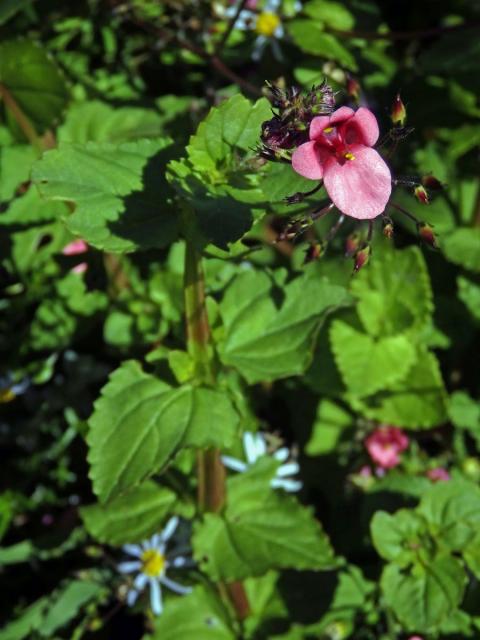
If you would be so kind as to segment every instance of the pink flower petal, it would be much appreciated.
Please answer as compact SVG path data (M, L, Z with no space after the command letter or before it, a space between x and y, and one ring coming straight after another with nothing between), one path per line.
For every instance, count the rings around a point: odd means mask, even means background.
M329 126L334 126L339 124L351 118L355 115L355 111L349 107L342 106L331 114L329 121Z
M374 114L369 110L361 106L355 113L353 117L349 119L345 126L345 142L348 144L352 144L359 143L370 147L374 145L378 139L379 135L379 129L377 120Z
M78 255L84 253L88 251L88 246L86 242L82 239L77 239L72 241L65 246L62 251L63 255Z
M320 159L320 154L316 141L310 141L299 146L292 155L292 166L295 171L304 177L314 180L320 180L323 176L323 168Z
M310 125L309 134L310 140L314 140L323 134L324 129L330 126L330 116L318 116L313 118Z
M388 167L376 150L360 145L353 145L348 149L355 157L351 160L346 160L343 164L333 159L324 165L324 185L328 194L337 208L343 213L357 219L373 219L384 211L391 193L391 174Z

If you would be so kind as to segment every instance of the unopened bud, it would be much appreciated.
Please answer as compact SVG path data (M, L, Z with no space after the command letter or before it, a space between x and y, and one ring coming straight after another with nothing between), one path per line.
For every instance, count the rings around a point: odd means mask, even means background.
M435 177L430 174L421 177L421 182L424 187L433 191L439 191L443 189L442 183Z
M423 204L429 204L429 200L427 191L426 190L423 185L417 185L414 190L414 194L418 201L422 203Z
M394 125L398 125L403 126L405 122L407 114L405 106L401 99L400 94L397 94L393 103L391 113L391 119Z
M386 237L390 239L393 237L394 233L394 227L391 218L385 217L383 219L383 235Z
M419 221L417 224L417 230L419 235L424 242L434 248L437 248L436 236L433 230L432 226L425 222Z
M360 246L361 240L360 234L358 232L354 232L348 236L345 242L345 256L350 257L354 255Z
M363 243L360 249L356 253L354 257L354 273L357 273L361 269L368 263L371 256L371 246L367 243Z
M360 84L357 79L352 76L348 75L347 78L347 83L346 88L348 95L358 101L360 93Z
M304 264L320 259L324 255L326 247L325 243L321 242L312 242L305 252Z

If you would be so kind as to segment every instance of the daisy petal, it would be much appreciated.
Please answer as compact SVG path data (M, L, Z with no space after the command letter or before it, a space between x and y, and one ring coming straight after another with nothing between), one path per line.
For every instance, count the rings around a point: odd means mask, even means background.
M286 477L292 475L294 475L298 473L300 469L298 462L291 462L281 466L277 469L276 476L279 477Z
M155 615L161 615L163 608L161 592L160 586L159 582L155 579L150 579L150 601L152 610Z
M352 145L349 149L355 158L342 163L332 161L326 164L324 179L324 186L329 196L337 208L343 213L357 219L373 219L384 211L391 193L391 174L388 167L376 150L362 145Z
M160 579L161 583L176 593L183 595L190 593L192 590L192 588L181 585L170 579L164 576Z
M265 456L267 452L267 448L265 439L262 434L258 433L256 434L255 435L255 447L256 459Z
M122 550L126 553L135 557L141 557L143 551L141 546L136 544L125 544L127 545L123 545Z
M137 600L139 595L139 592L134 589L130 589L127 593L126 601L128 606L133 606Z
M274 452L273 456L277 461L282 462L286 461L288 458L290 453L288 448L287 447L283 447Z
M178 525L179 519L177 516L173 516L168 521L160 536L162 542L169 540L174 533Z
M140 592L144 590L146 585L148 581L148 577L144 574L143 573L139 573L136 577L134 581L134 586L136 590Z
M296 492L300 490L303 485L301 481L279 478L274 478L270 483L273 488L281 488L288 492Z
M141 569L142 565L143 564L139 561L129 561L121 563L117 566L118 571L122 573L129 573L137 571Z
M255 434L249 432L245 432L243 438L243 443L246 456L249 464L253 464L257 459L257 450Z
M232 457L228 456L221 456L221 460L225 467L238 472L243 472L247 470L247 466L244 462Z

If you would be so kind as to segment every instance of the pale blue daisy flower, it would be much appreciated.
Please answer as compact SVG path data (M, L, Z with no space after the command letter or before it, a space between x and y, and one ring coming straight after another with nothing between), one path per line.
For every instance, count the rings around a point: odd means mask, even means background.
M243 445L246 461L240 460L233 457L224 455L221 459L225 467L241 473L247 471L260 458L268 455L266 439L264 435L260 433L245 432L243 436ZM275 476L271 481L272 488L281 488L288 492L294 492L298 491L303 487L302 482L293 478L298 473L300 468L298 463L294 461L287 462L290 456L290 451L286 446L278 449L271 454L273 458L279 462L284 463L277 468Z
M137 573L133 581L133 587L128 590L126 601L129 606L133 606L141 592L148 586L150 591L150 604L154 615L161 615L163 608L163 603L161 587L164 586L178 594L183 595L190 593L192 589L176 582L166 576L166 572L170 567L175 569L192 566L192 559L179 554L179 550L166 551L167 543L173 535L178 525L178 517L174 516L169 520L161 533L153 535L150 539L138 544L127 544L123 546L123 551L136 559L120 563L117 568L122 574Z

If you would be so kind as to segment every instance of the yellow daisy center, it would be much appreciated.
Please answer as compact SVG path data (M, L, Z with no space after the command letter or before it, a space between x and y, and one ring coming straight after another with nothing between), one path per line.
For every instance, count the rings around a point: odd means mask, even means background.
M263 12L258 16L255 29L258 34L268 37L272 37L280 24L280 18L276 14L268 12Z
M149 577L157 577L161 575L164 569L166 560L164 556L157 550L153 549L149 549L143 553L141 557L142 567L142 572Z

